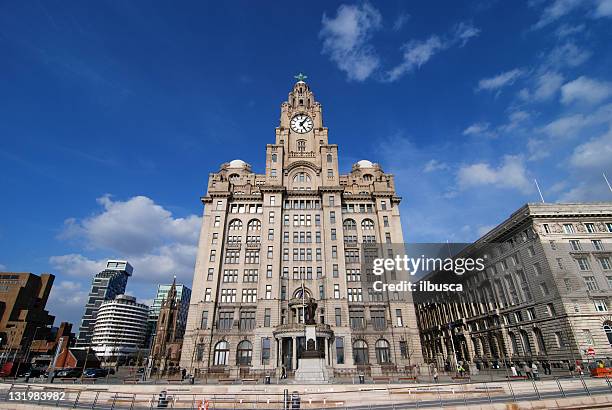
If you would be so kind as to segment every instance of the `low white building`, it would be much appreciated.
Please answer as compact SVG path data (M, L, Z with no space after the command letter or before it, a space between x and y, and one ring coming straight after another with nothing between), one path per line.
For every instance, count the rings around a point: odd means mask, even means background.
M149 309L147 305L136 302L134 296L120 295L113 300L103 302L98 310L92 340L92 349L100 360L106 362L125 361L130 358L136 358L145 341Z

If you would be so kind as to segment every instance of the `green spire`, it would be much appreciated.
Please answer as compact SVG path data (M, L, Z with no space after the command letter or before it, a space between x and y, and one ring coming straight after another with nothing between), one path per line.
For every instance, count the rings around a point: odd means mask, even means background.
M299 74L294 76L294 78L298 80L298 82L300 81L304 82L303 81L308 78L306 75L300 72Z

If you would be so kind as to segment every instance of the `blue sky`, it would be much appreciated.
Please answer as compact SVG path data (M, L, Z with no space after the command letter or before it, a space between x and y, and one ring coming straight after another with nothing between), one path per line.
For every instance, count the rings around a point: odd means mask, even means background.
M153 299L155 283L171 281L173 274L190 285L206 179L222 163L238 157L250 163L257 172L263 172L265 144L273 142L281 104L293 84L293 75L302 70L323 107L331 142L339 144L342 172L348 172L352 163L364 158L380 163L384 170L396 174L406 241L471 241L525 203L539 200L532 180L537 177L547 201L611 201L602 173L612 174L612 0L536 0L528 2L319 2L273 3L239 2L3 2L0 6L0 96L0 268L12 271L51 272L57 276L49 307L59 320L78 322L91 277L107 258L126 258L136 267L127 291L146 301Z

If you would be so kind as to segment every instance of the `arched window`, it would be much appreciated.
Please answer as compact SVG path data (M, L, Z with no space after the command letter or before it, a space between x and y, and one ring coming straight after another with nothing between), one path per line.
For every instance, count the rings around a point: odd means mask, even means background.
M277 154L272 154L271 158L272 162L276 163L277 161Z
M214 354L214 366L223 366L228 365L229 353L229 345L227 341L220 341L215 345Z
M612 322L610 321L605 321L603 325L603 329L607 337L608 342L612 347Z
M384 339L379 339L375 345L376 355L378 364L383 364L391 362L390 357L390 350L389 343Z
M368 347L367 343L363 340L356 340L353 344L353 349L354 365L363 365L368 364L369 360L368 359Z
M527 355L531 355L532 353L528 335L526 331L524 330L520 330L521 340L525 354Z
M311 178L309 174L304 172L297 172L293 178L293 182L296 183L311 182Z
M237 174L231 174L229 177L229 180L232 182L238 181L237 180L241 177Z
M363 176L363 180L366 181L372 181L373 177L371 174L366 174L364 175Z
M534 328L533 330L534 338L536 341L536 347L539 354L547 354L546 346L542 332L539 328Z
M293 298L300 299L303 297L308 300L311 296L310 291L302 286L295 290L295 291L293 295Z
M247 225L247 231L249 232L256 231L260 231L261 229L261 222L257 219L253 219L249 221Z
M356 230L356 222L352 219L345 219L343 223L343 229L346 230Z
M327 161L328 163L332 163L333 162L333 158L332 154L327 154Z
M242 225L242 221L238 219L235 219L231 221L229 225L229 230L238 230L242 229L243 223Z
M374 228L374 222L370 219L365 219L361 222L361 226L363 230L373 230Z
M306 150L306 140L300 139L301 140L297 140L297 151L300 152L305 152Z
M247 340L244 340L238 344L237 351L236 361L237 365L244 366L250 366L252 361L252 343Z

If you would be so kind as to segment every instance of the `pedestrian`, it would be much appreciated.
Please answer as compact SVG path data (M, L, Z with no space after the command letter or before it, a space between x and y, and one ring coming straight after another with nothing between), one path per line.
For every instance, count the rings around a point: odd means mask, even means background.
M527 378L527 379L531 379L532 378L531 367L526 363L524 363L523 366L523 371L524 371Z
M577 374L581 376L583 375L583 372L581 366L578 364L577 364L575 369Z
M534 362L533 361L531 368L534 380L539 380L539 370L537 364Z
M512 376L513 377L517 377L517 375L518 377L517 370L514 363L512 363L510 368Z
M285 379L287 378L286 369L284 365L282 365L281 370L281 379Z
M459 376L462 377L464 376L464 373L465 371L462 365L460 364L458 364L457 369L459 373Z
M433 370L433 379L434 383L438 383L438 378L439 376L438 371L436 367L434 367Z

